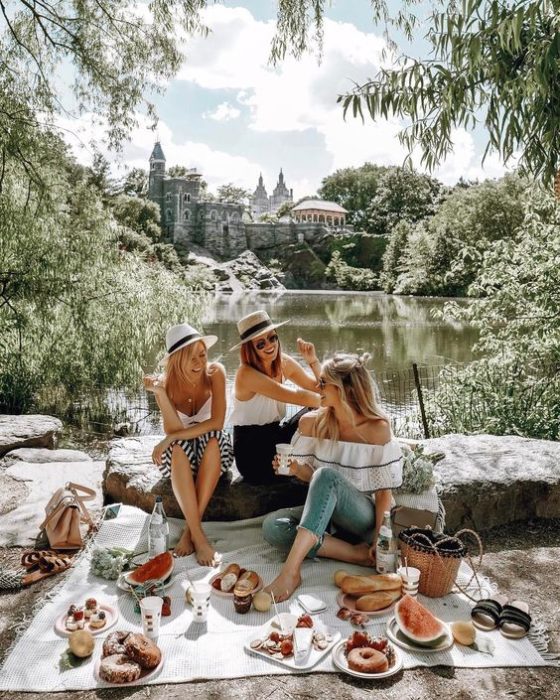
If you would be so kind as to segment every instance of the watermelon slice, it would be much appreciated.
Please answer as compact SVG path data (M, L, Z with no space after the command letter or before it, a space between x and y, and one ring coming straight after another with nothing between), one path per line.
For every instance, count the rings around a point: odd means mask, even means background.
M132 585L140 585L149 580L163 581L170 576L173 570L174 562L171 552L164 552L151 559L134 571L126 575L125 580Z
M437 644L443 636L447 634L447 630L444 624L437 618L425 607L414 598L407 594L398 602L395 608L395 617L399 628L403 634L415 644L426 646L432 646Z

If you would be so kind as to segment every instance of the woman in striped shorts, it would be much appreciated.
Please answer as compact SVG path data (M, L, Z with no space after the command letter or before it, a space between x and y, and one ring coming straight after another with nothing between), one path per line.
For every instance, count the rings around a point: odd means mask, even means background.
M207 351L217 340L217 336L203 336L190 325L185 323L169 328L166 338L165 370L163 376L144 376L144 386L154 394L162 415L165 438L154 448L152 458L166 476L170 476L174 494L185 518L185 528L175 548L175 554L179 556L189 555L194 551L199 564L209 566L213 564L216 553L202 529L201 520L221 475L230 468L233 460L233 453L229 435L223 431L226 409L226 377L224 367L218 362L208 362Z

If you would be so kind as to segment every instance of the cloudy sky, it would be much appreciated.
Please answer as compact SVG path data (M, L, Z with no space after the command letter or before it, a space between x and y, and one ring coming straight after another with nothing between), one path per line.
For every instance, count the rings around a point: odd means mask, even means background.
M400 125L396 120L362 121L349 117L345 122L336 97L376 74L384 44L380 29L372 25L369 0L333 0L325 21L322 63L312 53L299 61L289 58L273 69L268 63L276 6L273 0L227 1L211 6L204 12L204 20L211 31L206 38L190 38L185 45L186 60L179 73L156 103L160 119L157 131L169 165L180 164L201 170L211 190L229 181L253 191L261 171L269 194L276 183L279 169L283 169L287 186L293 188L295 198L315 193L324 177L339 168L361 165L366 161L382 164L402 164L405 154L396 137ZM484 143L481 135L457 131L454 137L455 151L435 174L446 183L452 184L460 177L481 179L500 175L505 171L496 157L487 158L484 171L480 164ZM145 167L156 136L145 126L135 130L121 157L119 172L129 167ZM80 139L85 143L98 134L88 123L85 115ZM78 146L76 152L80 160L86 163L91 156L91 149ZM406 50L422 54L423 45L419 42ZM74 132L79 131L76 124L67 124Z

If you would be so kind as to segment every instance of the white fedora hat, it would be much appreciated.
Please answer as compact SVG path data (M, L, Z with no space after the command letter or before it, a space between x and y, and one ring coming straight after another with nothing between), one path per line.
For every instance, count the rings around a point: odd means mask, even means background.
M204 336L188 323L182 323L169 328L166 334L166 346L167 352L163 359L164 362L174 353L183 348L189 345L199 341L203 342L207 349L214 345L217 341L218 337L214 335L208 335Z
M240 348L243 344L273 329L279 328L290 321L274 323L270 318L267 312L263 310L259 310L244 317L237 323L237 326L241 342L230 348L230 351Z

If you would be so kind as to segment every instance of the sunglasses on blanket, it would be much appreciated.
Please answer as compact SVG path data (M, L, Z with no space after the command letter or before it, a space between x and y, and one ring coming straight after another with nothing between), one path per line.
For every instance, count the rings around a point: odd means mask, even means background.
M278 342L279 338L277 334L274 334L264 339L262 339L254 343L255 348L258 350L262 350L266 347L267 343L275 344Z

